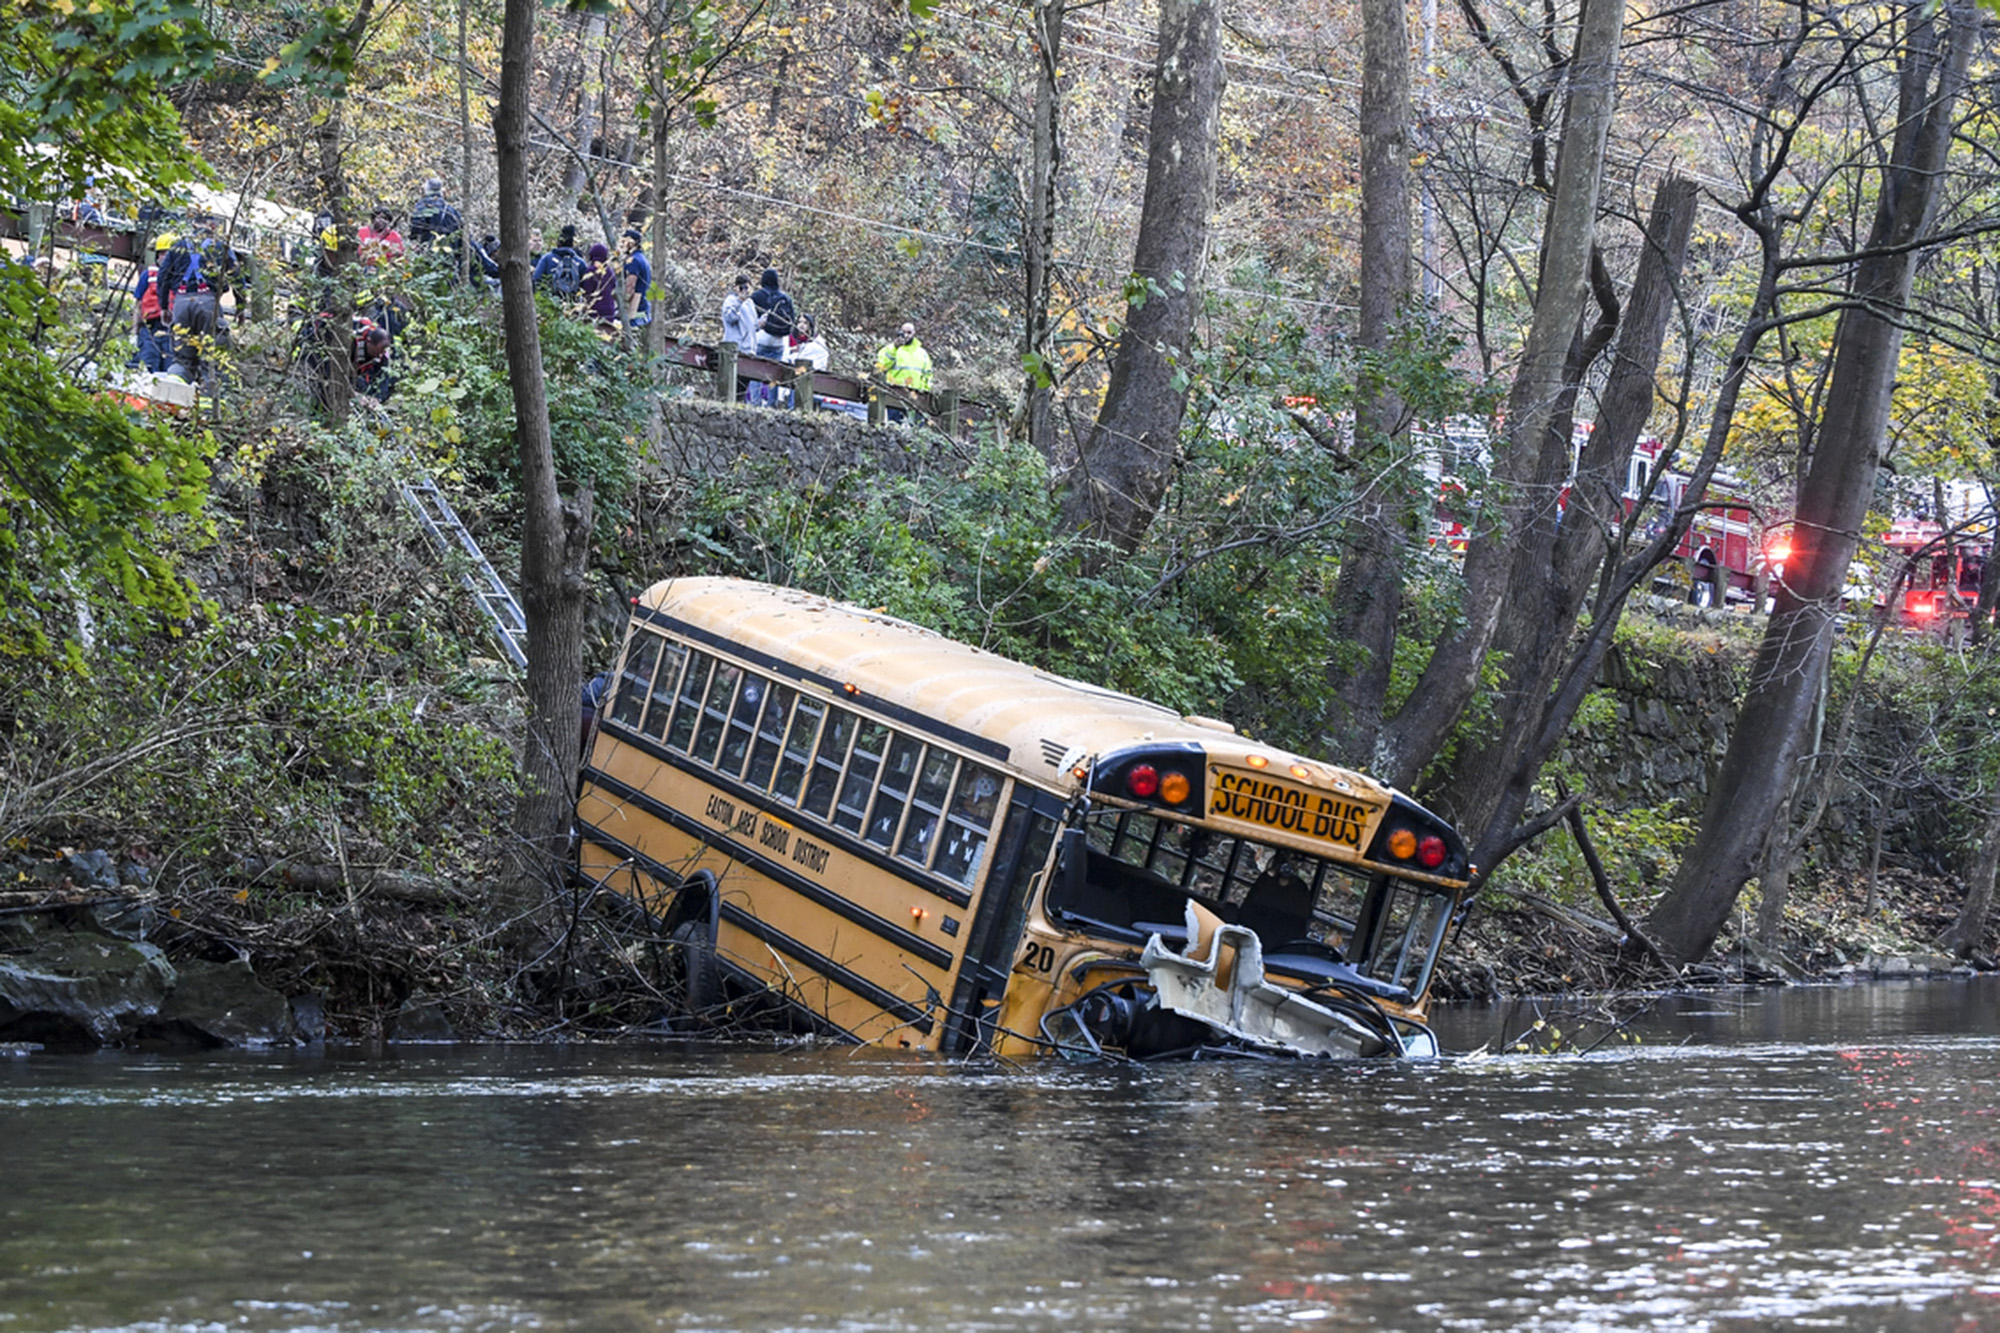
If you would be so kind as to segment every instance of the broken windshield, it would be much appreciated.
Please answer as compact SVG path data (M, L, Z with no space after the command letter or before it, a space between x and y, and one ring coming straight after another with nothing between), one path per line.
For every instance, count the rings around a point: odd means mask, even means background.
M1301 954L1352 965L1362 974L1414 994L1421 993L1453 905L1450 894L1384 876L1372 921L1368 915L1371 875L1325 859L1138 811L1097 809L1083 820L1084 865L1065 865L1045 899L1051 916L1068 926L1137 943L1156 933L1175 940L1184 938L1186 901L1191 896L1226 920L1249 927L1259 935L1267 956ZM1361 946L1354 944L1357 928L1366 933Z

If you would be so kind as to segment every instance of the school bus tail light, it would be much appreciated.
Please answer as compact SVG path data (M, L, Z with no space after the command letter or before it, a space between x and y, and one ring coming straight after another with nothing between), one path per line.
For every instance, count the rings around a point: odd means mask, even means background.
M1138 752L1128 751L1099 762L1091 779L1091 789L1113 796L1166 808L1186 810L1199 804L1202 794L1199 778L1205 757L1197 747L1154 746Z
M1469 870L1467 852L1457 834L1441 819L1405 796L1397 795L1369 850L1368 860L1456 878L1464 876Z

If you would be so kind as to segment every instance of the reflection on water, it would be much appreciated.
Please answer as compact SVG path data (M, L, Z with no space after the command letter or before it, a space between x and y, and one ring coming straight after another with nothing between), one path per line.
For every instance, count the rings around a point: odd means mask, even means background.
M1591 1056L1452 1059L1423 1065L1223 1064L976 1069L833 1050L708 1052L680 1048L424 1050L267 1057L36 1057L0 1062L0 1331L58 1329L1228 1329L1979 1328L2000 1326L1994 1247L2000 1215L1993 1087L2000 1063L1992 981L1681 998L1636 1016L1640 1044L1608 1043ZM1522 1008L1449 1014L1441 1026L1451 1049L1507 1040L1533 1020Z

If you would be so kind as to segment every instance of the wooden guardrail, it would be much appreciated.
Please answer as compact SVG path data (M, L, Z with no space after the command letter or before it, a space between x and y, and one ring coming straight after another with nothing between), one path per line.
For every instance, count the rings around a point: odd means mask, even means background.
M668 339L662 352L668 361L709 375L713 396L722 401L745 402L753 387L788 390L789 406L796 409L809 404L819 409L843 412L878 426L913 413L954 437L995 418L991 405L961 398L954 389L920 392L867 379L777 361L742 352L727 343L718 346Z
M132 263L139 254L140 238L135 226L87 226L56 217L52 206L31 205L22 212L0 206L0 237L38 244L49 228L53 227L58 245L76 251L99 254Z

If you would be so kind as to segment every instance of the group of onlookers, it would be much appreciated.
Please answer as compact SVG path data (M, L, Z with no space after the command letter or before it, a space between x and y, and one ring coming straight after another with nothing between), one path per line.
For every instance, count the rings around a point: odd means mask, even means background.
M181 235L163 231L154 242L155 262L142 268L134 286L134 363L155 373L213 382L213 348L228 344L226 316L232 308L239 323L244 316L245 260L211 231L192 228ZM616 254L602 242L579 250L575 225L562 227L556 246L534 258L532 281L536 290L587 315L601 330L644 327L652 322L654 272L637 229L622 232ZM738 275L720 310L724 338L744 354L825 372L830 353L813 316L800 312L775 268L765 268L754 287L748 273ZM476 279L498 286L498 238L470 239L460 211L445 199L442 180L433 176L410 211L408 239L397 229L392 211L378 205L355 234L362 269L387 271L415 251L463 245ZM388 369L393 341L408 310L378 291L355 319L351 357L356 390L384 400L395 381ZM887 385L923 393L931 388L932 362L910 322L875 356L874 371ZM306 311L328 302L338 240L330 215L317 219L319 294ZM789 402L789 389L758 382L748 397L755 403ZM304 320L314 331L312 340L302 331L300 345L319 340L325 310ZM101 205L88 199L88 222L102 223ZM75 220L85 221L86 200L78 202Z
M776 268L765 268L753 289L748 273L738 275L721 305L723 339L745 354L825 372L830 356L813 317L798 312L791 295L784 290ZM926 393L932 382L932 361L917 338L914 323L903 323L895 340L879 349L874 369L887 384ZM748 392L748 401L767 404L787 402L788 391L760 382L753 382ZM901 410L891 407L891 419L901 419Z
M651 289L654 280L652 266L643 251L643 238L635 228L622 231L615 266L610 248L602 243L591 244L587 252L578 252L575 225L564 226L555 247L536 258L532 274L533 288L545 292L559 302L581 307L601 329L612 330L622 324L633 329L652 323Z

